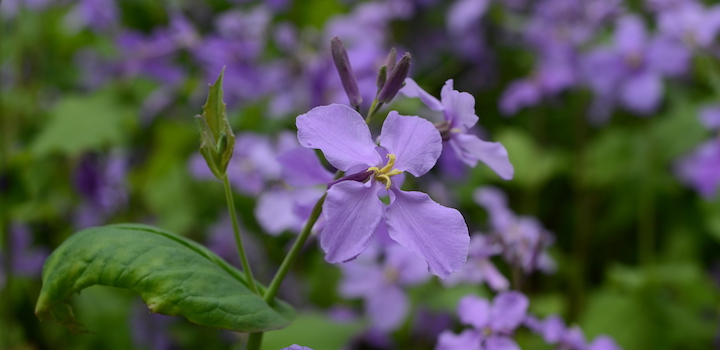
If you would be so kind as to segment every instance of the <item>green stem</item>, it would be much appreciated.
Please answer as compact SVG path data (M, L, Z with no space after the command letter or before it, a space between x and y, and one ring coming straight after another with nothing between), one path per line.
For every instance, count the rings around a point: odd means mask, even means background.
M258 333L250 333L248 340L247 347L246 345L246 350L259 350L261 347L262 340L264 332L260 332Z
M232 191L229 182L227 175L226 174L223 178L226 200L232 223L237 248L243 269L245 273L248 285L253 292L259 295L261 295L256 285L243 245L237 220Z
M320 215L322 210L322 206L326 198L327 194L324 194L315 205L308 220L303 228L301 232L283 261L281 265L267 289L263 297L267 303L271 303L278 292L281 284L293 264L297 258L302 248L309 237L313 227Z
M369 124L371 120L383 105L383 103L377 101L379 100L375 99L372 104L365 119L366 123Z

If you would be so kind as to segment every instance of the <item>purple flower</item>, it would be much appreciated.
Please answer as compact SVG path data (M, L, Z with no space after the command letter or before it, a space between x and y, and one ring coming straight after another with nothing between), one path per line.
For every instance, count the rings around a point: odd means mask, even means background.
M427 270L426 263L414 253L395 243L392 243L388 246L372 245L354 261L339 265L343 272L343 278L339 287L340 294L347 298L362 297L365 301L365 309L371 320L371 324L380 331L387 332L393 331L401 325L409 310L409 301L403 287L420 284L428 280L431 276ZM381 263L378 257L384 252L384 259Z
M453 286L462 283L469 283L474 285L478 285L486 282L493 290L498 291L507 290L509 287L509 282L497 269L490 259L490 257L500 254L503 250L500 244L492 241L489 237L481 234L474 234L470 240L469 253L468 260L460 271L452 274L441 282L447 286Z
M32 234L29 228L26 224L16 223L12 223L9 230L11 245L12 248L8 250L11 260L10 270L14 275L33 278L36 278L40 276L44 262L49 253L48 249L44 247L32 247ZM6 277L4 274L6 269L2 266L5 261L4 252L0 250L0 290L4 286Z
M90 153L82 158L74 173L74 179L75 187L81 196L83 200L76 211L74 220L76 227L81 228L102 224L113 214L127 204L128 198L127 185L125 179L128 169L128 160L122 155L111 155L104 159Z
M713 104L705 105L700 111L700 121L707 129L712 130L716 130L720 129L720 104Z
M172 349L176 346L170 335L170 326L175 322L175 317L168 316L161 314L149 312L143 304L138 302L133 306L131 314L130 321L132 340L135 346L139 348L157 350L168 350Z
M511 350L520 349L511 336L515 330L525 319L529 302L526 296L519 292L511 291L498 294L491 303L487 300L471 295L465 296L458 305L458 314L462 323L473 327L457 335L449 331L442 332L435 350Z
M320 235L321 245L326 253L326 261L333 263L347 261L356 257L369 245L378 226L383 222L387 225L390 237L426 260L432 273L444 278L461 268L467 257L469 239L467 226L462 216L457 210L441 206L424 193L401 191L392 178L406 171L417 177L426 173L435 165L442 148L441 138L436 128L428 121L415 116L402 116L393 110L389 113L382 127L379 148L372 140L368 126L360 115L350 107L335 104L313 108L309 113L297 117L298 138L302 146L321 150L330 164L349 174L346 181L339 181L329 188L323 209L326 225ZM387 191L390 197L390 204L386 206L377 196L382 191Z
M556 314L548 317L542 322L531 316L528 316L524 324L535 333L541 335L546 343L551 344L557 344L559 349L572 350L620 350L620 348L611 337L603 335L596 337L591 344L587 344L583 331L579 326L566 327L562 318Z
M509 160L507 151L503 145L497 142L489 142L481 140L476 136L467 131L476 124L479 119L474 110L475 100L469 93L453 90L453 80L448 80L441 91L441 102L418 86L418 84L409 77L401 91L405 96L418 98L433 111L443 112L444 121L437 125L445 145L451 147L459 159L469 166L474 167L478 161L484 162L502 178L506 180L512 179L515 170Z
M71 28L78 31L84 27L88 27L94 30L104 30L117 25L119 18L119 10L116 1L110 0L80 0L68 14L65 19L66 24Z
M693 47L707 48L712 44L720 28L720 6L716 5L711 7L706 7L701 4L694 2L687 1L673 6L672 10L661 11L658 17L658 25L660 32L679 41L685 42L688 46Z
M677 76L682 74L688 69L689 52L679 43L667 37L659 36L648 39L644 24L640 17L629 15L618 20L613 46L598 48L588 53L583 59L583 68L587 82L596 95L596 99L592 112L596 122L605 122L614 106L618 102L630 111L646 116L658 109L664 93L662 80L663 76Z
M308 347L302 346L295 344L294 344L289 347L287 347L279 350L314 350Z
M544 249L552 244L554 239L551 234L544 229L539 221L533 217L517 216L507 207L507 199L502 191L493 187L484 187L476 190L474 194L474 200L488 211L492 230L491 234L502 246L502 255L511 265L522 268L527 273L539 269L545 272L551 272L555 270L555 263Z
M720 183L720 138L716 137L704 142L691 153L680 159L676 165L676 171L681 180L693 188L702 195L705 199L711 199L715 197Z

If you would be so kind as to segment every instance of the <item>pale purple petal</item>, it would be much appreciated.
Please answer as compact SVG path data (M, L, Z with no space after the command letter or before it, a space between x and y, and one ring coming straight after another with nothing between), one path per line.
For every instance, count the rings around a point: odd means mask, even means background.
M334 185L327 191L327 197L323 206L323 213L326 219L326 223L320 235L321 246L326 253L326 260L331 263L336 263L348 261L358 256L371 242L373 235L383 216L384 205L376 195L382 185L375 181L368 182L367 184L354 181L344 181Z
M712 105L707 105L702 108L700 112L700 119L702 124L707 128L711 130L720 129L720 104L710 104Z
M295 198L290 191L282 189L274 189L263 193L259 198L254 211L256 219L265 232L275 236L280 234L286 230L293 230L297 228L299 219L295 212Z
M515 114L525 107L531 106L539 103L542 97L542 93L537 83L536 83L530 79L519 79L510 83L501 96L499 106L502 113L509 116Z
M468 29L470 29L474 24L479 23L481 18L486 12L488 8L489 2L488 0L456 0L447 12L447 19L446 21L449 33L459 35L465 35Z
M491 313L490 315L491 306L488 300L472 295L468 295L463 297L458 304L458 314L460 321L464 324L473 326L476 329L481 330L490 325L490 321Z
M319 149L323 152L328 162L337 168L344 171L355 165L377 165L383 163L377 153L369 129L364 120L357 112L348 106L337 104L330 105L315 107L306 114L298 116L296 120L298 131L298 140L303 147Z
M491 336L485 340L485 350L521 350L520 348L514 340L506 336L501 336L495 335Z
M458 156L463 162L472 167L476 166L478 161L483 162L505 180L509 180L513 178L514 174L514 168L509 159L508 153L504 146L498 142L491 142L480 140L476 135L456 133L452 135L448 142Z
M445 119L451 123L451 128L460 128L463 132L466 131L477 123L479 119L475 113L474 107L475 105L475 100L473 96L466 92L460 92L453 89L453 80L447 80L441 91L441 100L444 107L444 111Z
M419 98L426 106L432 110L437 111L441 111L444 109L443 105L439 100L428 93L420 87L414 80L410 78L405 78L405 84L399 92L410 98Z
M650 43L646 53L646 58L649 69L669 76L679 76L685 74L690 67L691 55L690 51L680 43L667 37L658 37L653 39Z
M431 276L427 268L427 263L416 254L393 241L393 244L386 247L386 256L385 260L386 268L392 268L396 273L397 283L403 286L420 284L428 280Z
M507 231L516 220L514 213L508 208L507 198L504 192L498 188L491 186L486 186L477 189L473 194L473 198L476 204L483 206L488 211L492 228L499 232Z
M323 167L314 151L310 149L301 147L298 147L288 150L277 156L277 160L282 167L282 179L292 186L311 186L315 185L326 184L333 180L333 174Z
M405 192L391 187L390 192L391 204L387 207L385 215L390 237L426 260L432 273L442 278L446 278L450 273L460 270L467 259L469 242L468 230L463 217L456 209L444 207L433 201L427 194L420 192Z
M432 123L425 119L415 116L401 116L395 111L390 111L382 127L380 143L388 152L396 156L395 168L408 172L417 177L427 173L435 164L442 150L442 139L438 131Z
M482 335L478 330L468 329L456 335L450 331L445 331L440 334L435 350L482 350L481 345Z
M529 300L525 295L519 292L512 291L501 293L494 298L491 310L491 328L496 331L507 332L511 332L521 324L526 317L527 309L529 305Z
M587 350L622 350L620 346L615 342L613 338L605 335L600 335L594 339L592 343L588 345Z
M647 40L647 33L642 19L635 15L626 15L618 20L617 28L614 34L615 44L621 53L628 55L640 54L644 51Z
M396 329L401 325L407 314L409 307L407 297L404 291L395 285L387 285L385 288L379 289L369 296L367 300L366 308L372 322L373 326L383 331L392 331Z
M367 297L374 293L379 289L382 289L386 285L384 273L381 267L374 262L370 263L358 261L363 255L360 258L340 265L340 267L343 273L343 277L338 287L338 290L341 296L348 298L363 297Z
M585 337L582 330L579 326L575 325L567 329L560 342L571 348L576 349L585 349L586 345Z
M294 344L289 347L287 347L279 350L314 350L308 347L302 346L295 344Z
M663 85L660 76L649 71L645 71L634 75L625 80L621 87L620 94L620 98L625 107L632 111L643 114L648 114L656 110L660 103L663 93Z
M543 338L546 342L550 344L554 344L560 341L562 337L565 332L565 325L563 320L559 315L554 315L548 317L542 322L541 331Z
M677 165L677 172L682 181L690 185L704 197L709 200L714 197L720 184L720 140L713 138L702 144L690 154L680 159Z
M493 290L498 291L503 291L509 289L510 284L506 277L500 272L490 260L482 260L478 262L480 272L484 278L484 279Z

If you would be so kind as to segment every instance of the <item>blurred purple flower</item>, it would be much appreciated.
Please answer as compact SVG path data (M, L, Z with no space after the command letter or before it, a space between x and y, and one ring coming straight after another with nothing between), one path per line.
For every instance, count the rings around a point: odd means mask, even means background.
M574 47L587 43L593 39L601 27L621 11L622 5L621 0L588 0L584 1L566 0L548 0L534 2L532 16L524 31L526 39L532 45L539 48L561 44L568 44Z
M372 245L355 260L339 265L344 274L339 286L339 291L342 296L348 298L354 298L359 297L364 299L366 312L369 316L373 327L384 332L392 332L401 325L409 310L409 300L403 288L423 283L431 277L427 269L427 265L422 258L398 244L393 243L388 246L383 246L379 244ZM383 262L378 261L381 255L385 256Z
M552 315L541 321L532 316L528 316L524 322L527 327L535 333L543 337L544 341L548 344L557 344L559 349L570 350L622 350L611 337L604 335L597 336L589 345L586 341L585 336L581 328L577 325L567 328L561 316L556 315Z
M279 179L281 172L281 167L276 158L277 151L268 137L263 135L248 132L236 134L235 152L229 163L227 172L230 182L234 189L243 194L251 196L258 196L269 182ZM215 179L201 154L197 153L191 157L189 164L191 174L199 179Z
M692 1L686 1L671 7L671 9L660 11L658 15L658 26L660 33L677 40L683 42L692 48L707 48L713 43L716 36L720 30L720 5L707 7L702 4Z
M104 157L94 154L86 154L81 159L74 172L74 185L83 200L74 213L74 221L76 228L83 228L103 224L111 216L127 204L128 200L128 191L126 181L126 177L129 165L127 157L117 154L112 154Z
M690 56L688 51L679 43L667 37L659 36L648 38L644 23L640 17L628 15L618 21L612 46L598 48L590 52L583 58L582 67L587 83L596 95L596 100L591 112L595 123L605 123L617 102L631 111L643 115L647 115L653 112L659 107L664 93L662 79L666 76L679 76L687 70Z
M709 140L704 142L691 153L681 158L676 164L676 171L681 181L689 185L705 198L709 200L715 197L720 183L720 138L714 137Z
M703 106L700 111L700 121L707 129L712 130L720 130L720 104L718 103Z
M295 344L294 344L289 347L287 347L279 350L314 350L308 347L302 346Z
M556 95L575 84L578 79L576 54L574 49L567 45L552 45L543 49L535 72L530 77L517 80L511 82L501 97L500 104L500 110L506 115L513 115L523 108L539 104L542 99Z
M521 268L526 274L538 269L546 273L555 271L555 263L545 249L553 243L554 237L542 227L541 223L536 218L525 216L517 216L508 208L506 196L500 189L488 186L477 189L474 193L473 197L476 203L484 207L488 212L490 221L491 235L502 247L502 254L505 260L513 266Z
M4 18L12 18L16 16L18 12L22 9L34 11L39 11L44 10L54 3L60 2L56 0L4 0L0 2L0 16Z
M479 285L486 282L494 291L501 291L509 289L509 282L490 260L490 257L500 254L503 250L502 246L498 243L493 241L487 236L480 234L471 235L468 260L460 271L452 274L441 282L447 286L454 286L463 283L468 283L474 285Z
M65 24L73 30L77 31L87 27L94 31L103 31L117 26L120 18L119 9L115 0L79 0L65 18Z
M180 83L185 77L185 73L182 68L173 63L178 46L174 39L166 29L157 29L149 35L145 35L141 33L128 30L123 32L118 36L116 44L121 53L119 68L121 75L134 78L138 75L151 78L159 83L167 85L175 85Z
M526 296L519 292L511 291L498 294L492 302L472 295L465 296L458 304L458 314L462 323L473 327L455 335L450 331L443 332L438 339L437 350L519 350L520 348L511 337L515 330L525 319L529 302Z
M473 96L468 93L458 91L453 89L453 80L448 80L441 91L441 102L425 91L411 78L406 78L406 84L400 91L407 96L418 98L431 110L443 113L444 120L436 125L441 134L443 141L443 146L448 146L452 148L459 159L469 166L475 167L478 161L482 161L492 169L502 178L506 180L512 179L515 170L509 160L507 151L503 145L497 142L489 142L481 140L476 136L467 132L479 121L474 109L475 103Z
M20 223L11 223L9 231L11 246L6 252L0 250L0 290L5 284L6 277L5 274L6 270L3 265L6 260L5 254L10 254L10 272L14 275L31 278L36 278L40 277L44 262L50 252L46 247L32 247L33 236L28 225Z
M469 240L467 227L462 216L457 210L441 206L424 193L403 191L390 178L406 171L417 177L427 173L435 164L442 147L440 134L429 121L413 116L402 116L393 110L389 113L382 127L379 148L372 140L368 126L360 115L350 107L335 104L315 108L297 118L298 138L302 146L321 150L330 164L349 175L329 187L323 209L326 225L320 235L321 245L326 253L326 260L334 263L348 261L359 255L370 243L380 222L386 223L391 238L425 259L433 273L443 278L460 269L466 259ZM390 203L387 207L377 196L383 188L390 195Z
M150 312L143 304L138 302L132 307L131 316L129 321L131 330L132 340L136 348L156 350L170 350L176 347L176 346L169 333L169 329L175 321L175 317Z

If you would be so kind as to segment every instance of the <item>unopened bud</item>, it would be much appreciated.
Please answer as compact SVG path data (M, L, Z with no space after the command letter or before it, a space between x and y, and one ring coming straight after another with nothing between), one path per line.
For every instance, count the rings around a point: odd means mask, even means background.
M397 52L395 48L393 47L386 58L385 63L386 66L388 71L392 72L392 71L396 65L397 61Z
M410 53L406 53L392 70L388 77L386 82L378 95L377 102L383 103L387 103L391 101L403 85L406 78L409 72L411 57Z
M226 108L223 98L222 82L224 73L224 68L215 83L211 85L207 100L203 108L203 114L196 117L201 137L200 151L212 173L220 180L225 176L227 167L234 151L235 139L228 121L226 112Z
M385 83L387 79L387 71L388 67L383 65L380 69L378 76L377 75L376 85L378 89L378 94L380 90L381 90Z
M361 104L362 100L357 83L356 78L353 71L345 48L338 36L331 39L331 51L334 63L338 72L344 89L348 97L351 106L356 107Z

